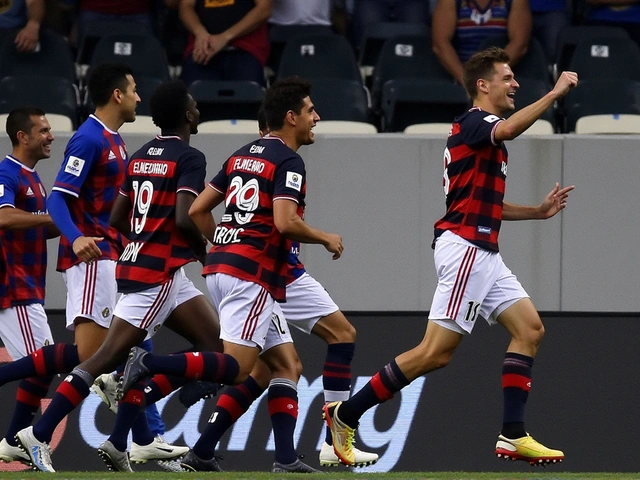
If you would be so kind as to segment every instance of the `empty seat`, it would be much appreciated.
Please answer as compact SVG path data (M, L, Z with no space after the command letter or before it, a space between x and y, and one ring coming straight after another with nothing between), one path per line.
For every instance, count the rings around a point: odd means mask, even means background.
M78 40L78 53L76 59L77 63L89 65L94 49L101 37L116 34L129 34L133 32L142 33L152 35L151 29L145 23L117 20L96 20L86 22L83 29L84 33L83 37Z
M409 125L404 129L403 133L408 134L433 134L437 135L444 136L449 134L451 130L452 122L444 122L440 123L424 123Z
M566 112L565 127L567 132L576 131L576 122L581 118L596 115L606 115L614 124L623 125L620 116L627 114L632 115L640 115L640 81L633 81L618 78L614 79L595 79L581 80L579 84L566 95ZM606 120L605 116L600 118L601 122ZM607 127L607 131L612 128Z
M14 42L10 39L4 41L0 47L0 76L36 75L40 73L49 77L61 77L72 83L76 83L76 72L71 50L65 38L55 32L44 30L40 33L39 47L35 52L23 53L16 50Z
M93 51L90 63L90 69L105 62L118 62L127 64L132 68L134 77L142 76L164 80L169 79L169 71L165 52L163 46L155 36L143 33L127 33L106 35L100 38Z
M415 35L427 37L431 35L430 29L427 25L419 23L389 22L375 22L365 26L360 45L359 62L361 66L375 66L380 52L386 40L393 37L405 35Z
M256 136L259 134L259 129L257 120L241 119L242 120L230 119L225 120L213 120L202 122L198 125L198 133L213 133L236 134L250 134Z
M8 113L15 108L22 107L28 105L40 108L50 117L50 123L54 119L53 115L65 116L69 121L72 128L68 127L69 123L56 119L56 125L68 131L76 129L78 124L78 96L77 87L66 79L59 77L49 77L44 75L8 76L0 80L0 113Z
M575 131L576 134L640 134L640 114L610 114L606 115L591 115L579 118L576 122Z
M365 134L373 134L377 133L377 128L372 124L364 122L334 120L320 120L313 129L316 134L336 134L340 135Z
M386 82L383 88L381 105L383 116L383 127L385 132L402 132L408 125L424 123L451 123L455 117L461 114L470 106L470 102L464 89L459 85L440 80L416 79L397 79Z
M571 25L562 29L558 37L557 56L554 67L556 77L562 71L568 70L573 53L576 47L581 41L599 37L612 37L629 38L627 31L620 27L608 26Z
M385 41L379 56L373 75L373 81L371 93L373 109L378 113L382 89L386 82L393 79L410 78L435 79L453 84L453 77L441 65L432 50L430 38L423 35L403 35L390 38Z
M569 70L577 72L582 80L597 78L614 78L634 80L640 81L640 48L632 39L620 37L595 37L581 41L576 47L569 66Z
M330 26L318 25L283 25L269 24L269 30L270 52L267 64L274 72L278 71L281 56L287 42L292 38L297 36L312 35L334 35Z
M529 42L527 53L521 58L519 62L512 67L512 69L517 80L522 76L547 81L551 78L551 70L542 46L536 38L532 37ZM508 37L505 35L495 35L487 38L481 43L480 50L493 46L504 48L508 42Z
M362 81L359 68L351 45L344 37L337 35L305 35L292 37L287 43L281 57L277 75L278 79L294 75L300 76L309 80L331 78L341 78Z
M369 105L369 97L368 92L361 82L352 80L342 79L323 79L313 81L312 86L311 97L316 109L322 120L340 120L345 121L370 122Z
M153 121L151 116L147 115L136 114L136 120L133 122L126 122L120 127L119 132L122 135L141 133L160 134L160 130Z
M201 122L212 120L243 119L256 120L259 107L264 96L264 88L256 83L248 81L195 81L189 87L189 91L198 104Z

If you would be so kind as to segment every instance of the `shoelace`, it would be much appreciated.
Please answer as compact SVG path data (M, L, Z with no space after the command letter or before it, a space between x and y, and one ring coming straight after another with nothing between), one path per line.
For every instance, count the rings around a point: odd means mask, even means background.
M47 443L43 443L38 449L38 459L40 463L48 467L51 467L51 446Z

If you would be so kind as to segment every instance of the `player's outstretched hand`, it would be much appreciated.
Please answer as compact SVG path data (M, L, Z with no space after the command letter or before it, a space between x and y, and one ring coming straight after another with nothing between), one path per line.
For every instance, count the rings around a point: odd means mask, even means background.
M102 253L96 242L102 241L105 237L86 237L82 236L74 240L72 247L75 254L84 262L89 264L100 257Z
M574 88L578 83L578 73L569 71L565 71L561 73L561 74L556 83L553 90L560 96L564 96L568 93L570 89Z
M539 208L540 213L542 218L550 218L566 207L568 194L576 187L572 185L564 188L560 188L559 183L556 182L555 186L551 192L546 196Z
M334 259L339 259L344 249L341 236L333 233L328 233L326 242L324 244L325 248L330 252L334 254L332 258Z

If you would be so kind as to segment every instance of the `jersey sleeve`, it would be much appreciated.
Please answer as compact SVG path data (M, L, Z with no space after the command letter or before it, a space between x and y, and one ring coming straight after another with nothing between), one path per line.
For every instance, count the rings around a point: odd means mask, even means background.
M13 176L3 168L0 172L0 207L10 206L15 208L15 198L19 188L19 184L17 179L14 174Z
M89 173L93 167L100 159L102 151L102 146L100 142L92 139L84 135L79 135L71 139L65 151L64 159L53 186L52 190L57 190L78 197L81 188Z
M298 203L303 191L306 173L304 163L301 157L297 155L291 157L280 164L276 170L274 181L274 189L273 200L281 198L292 200Z
M461 130L462 138L465 144L474 149L490 145L496 145L494 137L496 127L503 119L495 115L482 111L478 111L471 114L466 118L461 126Z
M227 172L229 159L224 164L219 172L214 177L209 183L211 187L220 193L224 195L226 193L229 182L229 177Z
M204 186L206 171L206 161L203 153L196 150L191 150L184 155L180 160L178 167L177 178L177 192L184 191L189 191L196 195L200 193Z

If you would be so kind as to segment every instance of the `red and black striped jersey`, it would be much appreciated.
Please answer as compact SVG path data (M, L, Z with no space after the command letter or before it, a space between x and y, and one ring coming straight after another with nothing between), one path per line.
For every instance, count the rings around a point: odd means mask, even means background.
M203 153L189 145L177 136L159 136L146 144L131 157L127 168L125 180L119 194L129 197L133 208L130 213L131 231L128 237L129 241L117 263L116 276L119 292L126 293L141 291L168 281L177 269L194 260L194 253L187 241L176 228L176 219L175 214L177 193L182 191L191 192L195 197L203 190L206 172L206 161Z
M496 126L504 119L475 107L454 120L445 151L443 184L446 198L446 215L436 222L434 227L436 240L444 231L450 231L483 249L498 252L498 236L501 224L507 170L508 154L503 143L496 143L494 138Z
M282 199L294 201L303 208L306 191L306 172L302 158L277 137L268 136L243 147L230 157L210 183L210 187L225 195L225 211L214 233L214 244L207 256L203 274L222 273L262 285L277 301L284 301L291 243L276 229L273 214L273 202Z

